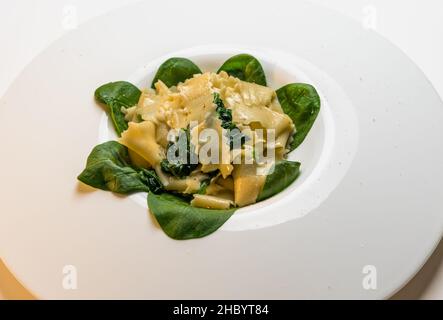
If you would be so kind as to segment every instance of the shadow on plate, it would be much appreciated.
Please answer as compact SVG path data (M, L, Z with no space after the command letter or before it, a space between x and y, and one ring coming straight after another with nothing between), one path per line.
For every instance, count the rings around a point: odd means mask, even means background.
M3 298L9 300L33 300L38 299L34 295L25 288L9 270L2 260L0 258L0 293Z
M429 259L414 277L399 291L395 295L390 298L396 300L405 300L422 299L425 291L431 284L443 260L443 238Z

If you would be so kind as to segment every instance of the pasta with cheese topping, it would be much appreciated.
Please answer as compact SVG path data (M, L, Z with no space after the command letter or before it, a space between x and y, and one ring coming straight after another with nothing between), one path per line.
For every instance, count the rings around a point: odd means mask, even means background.
M160 80L155 83L155 89L144 89L137 105L124 110L126 119L129 123L127 130L123 132L120 142L130 150L133 161L140 163L140 157L162 177L167 190L192 195L191 205L201 207L218 209L233 206L244 206L255 203L265 181L265 175L257 175L259 163L243 164L234 163L232 153L247 150L247 145L240 146L240 150L230 150L231 146L224 135L223 120L217 112L217 106L214 100L214 94L217 94L232 117L232 122L243 132L247 132L245 139L252 142L258 142L255 131L261 130L262 143L275 150L264 150L275 152L275 162L283 158L286 152L285 148L295 128L291 118L283 112L277 99L275 91L268 87L243 81L223 71L217 74L209 72L198 74L178 85L169 88ZM187 177L177 177L165 172L159 164L166 158L168 147L171 143L167 136L171 129L188 129L192 124L193 132L211 129L219 134L218 149L214 152L219 152L218 163L198 163ZM201 142L198 137L191 139L194 150L199 150ZM210 181L204 193L199 192L202 181ZM267 141L269 130L273 130L274 142Z

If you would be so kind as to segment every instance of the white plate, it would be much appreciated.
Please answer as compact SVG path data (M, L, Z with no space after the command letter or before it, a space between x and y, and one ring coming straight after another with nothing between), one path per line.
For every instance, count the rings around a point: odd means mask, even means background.
M443 110L441 101L421 72L398 50L372 32L361 29L356 23L323 8L299 1L275 1L265 4L243 1L223 1L216 7L203 2L166 1L158 3L142 3L116 11L86 24L54 44L33 61L10 88L0 104L0 133L3 138L0 180L0 255L23 283L40 298L385 298L394 293L419 269L440 239L443 228L442 204L443 158ZM220 231L201 240L172 241L159 229L136 197L118 197L102 191L91 191L77 184L76 179L91 148L108 134L103 127L103 111L94 103L92 93L99 84L127 78L139 83L148 81L153 63L166 55L182 50L208 67L230 53L245 49L262 56L275 85L290 78L312 82L322 95L322 110L315 128L295 158L302 159L306 169L294 186L275 198L239 212ZM65 290L63 268L68 265L76 266L78 282L77 290ZM376 290L367 290L363 285L365 265L377 276ZM209 51L219 58L208 59ZM289 72L279 79L286 66Z

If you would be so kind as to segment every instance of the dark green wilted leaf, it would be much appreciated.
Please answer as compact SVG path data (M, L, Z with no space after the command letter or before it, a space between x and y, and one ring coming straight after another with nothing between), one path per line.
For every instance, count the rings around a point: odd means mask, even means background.
M163 185L160 180L155 171L151 169L152 170L148 170L143 168L139 173L141 180L148 188L149 192L153 193L158 194L164 191Z
M194 149L190 142L191 140L189 128L186 129L180 129L179 134L178 141L169 144L167 152L169 158L170 153L177 157L177 161L173 162L167 159L163 159L160 164L163 171L176 177L181 178L191 175L189 174L198 167L198 163L190 163L192 159L194 154L196 162L198 160L196 155L194 153ZM180 150L185 150L184 159L180 159Z
M226 108L223 102L218 93L214 93L214 102L216 106L216 110L218 117L221 122L221 127L228 130L228 137L231 151L235 146L242 146L246 142L247 138L240 130L233 121L232 117L232 113L231 109Z

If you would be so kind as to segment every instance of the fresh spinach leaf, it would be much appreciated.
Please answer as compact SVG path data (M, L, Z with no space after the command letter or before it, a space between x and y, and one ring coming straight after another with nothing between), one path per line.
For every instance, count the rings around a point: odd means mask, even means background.
M137 104L141 95L141 91L135 86L128 82L122 81L118 82L112 82L99 87L95 92L95 96L98 101L107 105L109 109L109 112L118 136L129 127L121 108L128 108Z
M273 173L269 174L266 178L264 186L257 199L257 201L261 201L266 199L282 191L294 181L299 176L300 170L300 162L295 162L283 160L275 164L275 167Z
M171 194L165 193L158 195L150 193L148 196L148 204L149 208L165 233L170 237L177 240L181 240L199 238L206 236L214 232L230 218L236 209L220 210L208 209L192 207L188 202L181 198Z
M152 82L151 88L154 88L155 83L160 80L168 87L174 86L181 82L184 82L185 80L193 77L193 75L202 73L199 67L190 60L185 58L174 57L167 60L160 66Z
M320 110L320 104L321 106L320 98L314 87L308 84L300 83L292 83L284 86L276 91L278 99L284 112L291 118L296 128L296 131L293 136L293 139L289 146L290 152L296 148L302 143L309 132Z
M260 63L257 59L252 56L248 54L240 54L230 58L225 62L223 64L217 72L224 71L230 75L240 79L244 81L258 84L266 87L266 78L265 73Z
M93 187L122 194L127 194L135 192L153 192L158 193L163 191L163 186L153 170L142 169L141 171L137 171L131 166L131 162L127 148L116 141L110 141L96 146L92 151L88 157L86 167L78 177L78 180Z

